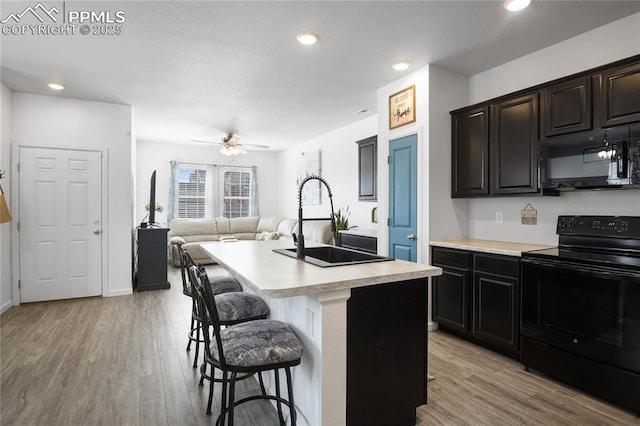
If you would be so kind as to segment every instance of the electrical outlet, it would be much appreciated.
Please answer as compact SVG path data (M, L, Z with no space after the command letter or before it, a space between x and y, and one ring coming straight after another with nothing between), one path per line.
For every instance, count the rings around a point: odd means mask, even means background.
M496 212L495 218L495 222L498 223L503 223L503 212L499 211L501 212Z

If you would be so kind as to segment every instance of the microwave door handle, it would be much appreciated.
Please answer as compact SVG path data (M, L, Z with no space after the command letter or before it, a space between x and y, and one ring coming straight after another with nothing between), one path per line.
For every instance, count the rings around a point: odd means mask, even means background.
M622 142L618 144L617 157L618 166L617 164L618 173L618 178L627 178L627 169L628 165L626 159L628 158L627 149L627 143Z

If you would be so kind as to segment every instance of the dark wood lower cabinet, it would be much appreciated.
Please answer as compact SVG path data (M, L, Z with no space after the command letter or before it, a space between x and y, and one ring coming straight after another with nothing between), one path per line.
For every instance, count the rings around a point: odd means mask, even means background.
M167 240L168 228L137 228L135 287L139 291L170 288L170 284L167 279Z
M377 254L377 238L368 236L361 235L357 235L346 233L341 233L341 247L343 247L366 252L374 254Z
M474 295L473 299L474 305L473 334L476 338L514 352L518 352L519 319L517 306L518 302L517 292L518 278L505 277L476 271L474 275Z
M347 425L416 425L416 407L427 403L427 293L428 287L426 278L352 289L347 305Z
M509 256L488 254L447 248L432 247L432 265L443 268L443 275L432 278L432 308L433 320L438 323L439 328L517 359L519 359L519 258Z

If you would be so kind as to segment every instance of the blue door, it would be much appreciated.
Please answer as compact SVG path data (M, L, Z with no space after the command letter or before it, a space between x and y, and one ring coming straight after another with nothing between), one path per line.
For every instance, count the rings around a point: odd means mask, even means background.
M417 230L417 135L411 135L390 141L389 150L389 198L390 202L389 211L389 250L390 256L398 259L417 262L417 244L416 240Z

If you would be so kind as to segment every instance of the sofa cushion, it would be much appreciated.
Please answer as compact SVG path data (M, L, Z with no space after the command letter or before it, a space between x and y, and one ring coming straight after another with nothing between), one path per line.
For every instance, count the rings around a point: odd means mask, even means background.
M278 224L276 231L280 236L284 236L291 237L292 232L297 232L296 229L297 219L285 218Z
M283 219L284 218L278 217L261 217L258 224L256 231L257 233L266 232L277 232L278 226Z
M178 219L173 219L170 223L170 236L180 236L184 237L190 235L214 235L218 234L217 224L215 219L189 219L182 218Z
M223 217L218 217L214 219L216 223L217 229L217 233L222 236L223 235L229 235L231 234L230 227L230 219Z
M187 235L183 236L184 241L187 243L196 242L200 242L219 241L219 235L214 234L212 235L206 235L195 234L191 235Z
M232 236L238 239L243 240L254 240L256 235L256 231L259 220L259 217L241 217L243 218L223 219L229 226L229 230L228 234L224 233L219 233L219 237L227 236Z
M326 221L305 221L303 224L303 232L305 241L309 241L320 242L328 244L332 241L332 235L330 227L330 220ZM295 232L297 233L297 228Z

